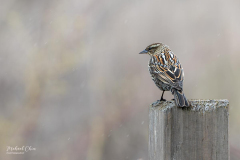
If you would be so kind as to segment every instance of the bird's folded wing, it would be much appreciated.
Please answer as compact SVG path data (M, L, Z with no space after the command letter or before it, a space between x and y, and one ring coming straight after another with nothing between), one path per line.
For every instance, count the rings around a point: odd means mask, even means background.
M177 66L173 67L174 66L168 67L163 67L160 65L156 64L152 64L148 67L150 67L151 73L156 74L157 77L163 82L170 85L174 88L179 89L177 90L182 90L182 86L183 76L182 77L183 72L182 69L178 68Z

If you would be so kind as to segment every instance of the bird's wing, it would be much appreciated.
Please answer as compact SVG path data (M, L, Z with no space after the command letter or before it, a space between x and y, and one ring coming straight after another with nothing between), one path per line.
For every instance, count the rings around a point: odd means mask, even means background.
M154 61L153 59L151 64L151 62L149 63L150 71L151 73L156 75L159 79L160 80L164 83L168 84L174 88L176 88L178 90L182 90L183 73L183 69L182 69L180 64L178 65L162 65L161 60L160 60L156 58Z

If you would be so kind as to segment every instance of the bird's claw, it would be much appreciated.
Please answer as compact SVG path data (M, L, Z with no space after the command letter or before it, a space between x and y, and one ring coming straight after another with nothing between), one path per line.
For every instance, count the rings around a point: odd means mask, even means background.
M166 101L166 99L161 98L160 101Z

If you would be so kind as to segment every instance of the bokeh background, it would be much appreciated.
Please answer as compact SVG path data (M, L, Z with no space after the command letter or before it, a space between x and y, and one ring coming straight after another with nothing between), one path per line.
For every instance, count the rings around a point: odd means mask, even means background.
M240 0L205 0L197 1L183 0L159 1L137 0L51 0L9 0L5 1L1 0L0 11L0 141L0 160L129 160L147 160L148 154L148 108L150 104L160 98L161 93L151 80L147 67L149 56L137 54L148 45L155 42L162 42L168 45L179 58L185 71L184 92L188 99L228 99L230 103L230 119L229 128L230 134L231 160L240 160L240 97L240 65L239 61L240 57ZM33 146L37 151L31 151L21 155L6 155L7 146ZM166 93L166 99L172 99L172 94Z

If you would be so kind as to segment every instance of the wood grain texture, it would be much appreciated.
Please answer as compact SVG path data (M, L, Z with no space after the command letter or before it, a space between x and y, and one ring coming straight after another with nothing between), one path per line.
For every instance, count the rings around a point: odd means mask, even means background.
M228 100L190 100L191 107L187 108L182 108L176 107L174 101L156 102L151 105L149 109L149 160L229 160L228 128L228 123L229 111L228 113L229 104Z

